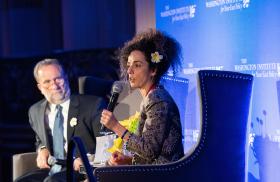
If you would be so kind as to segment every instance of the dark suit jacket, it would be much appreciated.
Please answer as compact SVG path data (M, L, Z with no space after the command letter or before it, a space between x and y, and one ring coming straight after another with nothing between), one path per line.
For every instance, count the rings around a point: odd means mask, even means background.
M81 95L72 95L70 98L69 112L67 122L67 140L69 141L72 136L77 136L82 139L86 149L90 153L95 153L96 141L95 137L99 136L100 127L101 127L100 121L100 117L103 107L104 109L106 104L101 97ZM51 142L48 138L44 120L45 112L47 105L47 100L43 99L30 107L29 112L29 121L33 130L34 130L36 138L36 149L42 146L46 146L52 153ZM73 118L77 118L77 125L73 127L70 126L70 120Z

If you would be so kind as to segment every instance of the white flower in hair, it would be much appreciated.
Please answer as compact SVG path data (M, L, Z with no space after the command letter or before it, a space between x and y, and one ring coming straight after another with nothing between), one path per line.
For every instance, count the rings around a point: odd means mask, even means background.
M151 53L151 61L154 63L159 63L163 58L162 54L161 56L157 51L153 53Z
M71 118L70 122L70 126L73 127L77 125L77 118L73 117L74 118Z

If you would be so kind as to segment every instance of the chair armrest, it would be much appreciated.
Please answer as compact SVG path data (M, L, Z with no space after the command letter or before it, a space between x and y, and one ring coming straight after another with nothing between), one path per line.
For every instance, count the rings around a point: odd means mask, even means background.
M14 180L18 177L28 172L39 168L37 167L36 163L37 152L29 152L27 153L22 153L13 155L13 180Z

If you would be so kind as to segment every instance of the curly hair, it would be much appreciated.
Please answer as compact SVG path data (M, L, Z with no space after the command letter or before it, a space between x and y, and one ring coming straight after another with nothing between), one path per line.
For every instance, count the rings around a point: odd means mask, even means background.
M153 29L149 29L148 31L137 34L133 39L125 43L124 47L120 49L119 57L122 74L122 76L125 80L127 77L127 64L128 58L131 52L137 50L141 51L145 56L146 60L149 64L149 68L153 70L157 69L154 79L155 83L159 83L160 80L163 75L166 74L170 66L171 66L174 75L177 73L181 67L181 46L176 40L160 31ZM151 61L151 54L157 52L164 57L159 61L161 62L155 63Z

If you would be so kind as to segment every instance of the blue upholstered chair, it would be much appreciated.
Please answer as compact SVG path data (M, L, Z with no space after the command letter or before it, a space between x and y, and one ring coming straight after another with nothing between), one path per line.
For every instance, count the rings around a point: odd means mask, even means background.
M160 181L173 182L177 181L214 182L240 182L245 181L245 159L247 122L248 118L251 94L253 77L250 75L233 72L221 71L212 71L204 70L198 72L199 80L201 103L201 113L202 117L199 140L196 146L179 161L163 165L146 165L128 166L106 167L102 167L94 169L94 174L97 181L104 182L118 181L122 182L127 181L135 182L152 181Z

